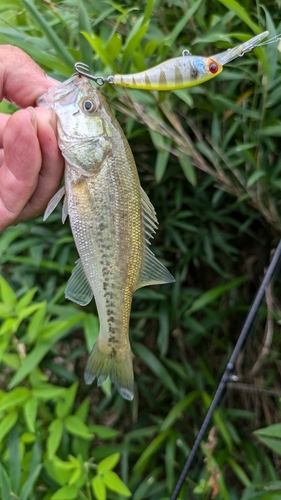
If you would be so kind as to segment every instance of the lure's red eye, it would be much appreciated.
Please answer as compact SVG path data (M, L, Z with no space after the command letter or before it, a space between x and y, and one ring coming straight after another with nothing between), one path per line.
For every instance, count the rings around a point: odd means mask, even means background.
M217 63L213 62L211 62L209 66L209 68L210 72L214 74L217 73L219 68L218 67Z

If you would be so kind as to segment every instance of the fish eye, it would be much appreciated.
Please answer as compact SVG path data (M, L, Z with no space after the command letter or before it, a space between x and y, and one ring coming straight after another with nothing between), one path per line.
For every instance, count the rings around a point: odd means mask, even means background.
M217 73L219 68L218 69L218 64L213 61L209 64L209 68L210 72L214 74Z
M91 114L95 112L97 109L97 107L95 101L91 98L87 97L83 99L81 104L82 110L86 112L87 114Z

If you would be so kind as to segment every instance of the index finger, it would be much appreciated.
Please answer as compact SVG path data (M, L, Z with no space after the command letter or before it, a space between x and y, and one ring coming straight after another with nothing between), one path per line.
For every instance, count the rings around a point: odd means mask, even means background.
M0 102L4 98L23 108L30 106L35 106L36 100L39 96L43 94L51 87L55 85L55 81L50 80L42 69L23 51L17 47L9 45L4 45L0 47Z

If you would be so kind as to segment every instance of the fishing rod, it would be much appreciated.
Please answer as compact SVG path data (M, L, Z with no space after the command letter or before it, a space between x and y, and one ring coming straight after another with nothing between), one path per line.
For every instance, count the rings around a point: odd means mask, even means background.
M265 274L241 331L236 344L231 355L221 379L211 404L199 431L178 481L170 499L171 500L177 500L179 494L188 472L197 452L201 442L212 418L214 412L225 390L227 383L230 379L234 380L238 380L233 373L237 358L245 342L264 297L266 288L274 274L281 257L281 240L280 240L273 257Z

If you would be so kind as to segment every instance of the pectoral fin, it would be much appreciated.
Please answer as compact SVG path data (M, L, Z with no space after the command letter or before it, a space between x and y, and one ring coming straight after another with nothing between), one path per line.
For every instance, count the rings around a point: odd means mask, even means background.
M65 194L65 188L63 185L51 199L50 202L49 202L44 214L43 221L44 221L49 217L56 207L62 198Z
M65 292L65 297L70 300L82 306L87 305L91 301L93 297L93 293L85 273L80 259L78 259L66 287Z
M164 284L167 283L175 282L174 278L167 269L154 255L149 248L145 247L144 259L139 282L137 288L137 289L148 285Z

